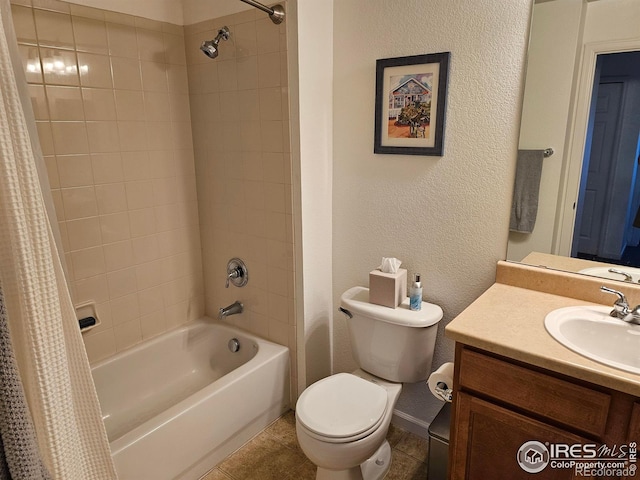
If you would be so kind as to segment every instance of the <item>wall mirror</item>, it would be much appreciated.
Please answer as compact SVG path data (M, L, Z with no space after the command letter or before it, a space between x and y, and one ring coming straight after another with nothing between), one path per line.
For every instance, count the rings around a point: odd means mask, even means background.
M509 232L507 260L635 282L640 278L640 47L640 2L632 0L536 0L534 5L525 86L519 149L536 150L553 148L554 154L543 159L536 222L531 233ZM629 277L609 269L625 271Z

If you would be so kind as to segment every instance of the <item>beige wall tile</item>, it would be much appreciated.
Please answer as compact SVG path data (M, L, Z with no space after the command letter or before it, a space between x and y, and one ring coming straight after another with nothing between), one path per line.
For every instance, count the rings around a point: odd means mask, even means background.
M142 209L152 207L154 203L153 198L153 185L152 181L135 181L126 183L126 198L128 206L130 210Z
M162 261L159 260L136 266L136 276L138 288L140 290L148 289L160 285L162 282Z
M165 332L167 329L164 308L153 313L141 316L140 321L143 339L151 338Z
M138 343L142 340L142 334L139 321L138 319L130 321L114 326L114 332L117 351L120 351L130 347Z
M73 250L77 250L100 246L102 242L101 237L100 224L97 217L89 217L76 220L71 220L66 222L66 226L70 249Z
M268 17L255 21L255 26L257 41L257 53L260 54L278 52L280 51L280 35L279 26L275 25Z
M131 210L129 212L129 226L132 237L136 237L150 235L156 233L156 222L154 210L153 208L143 208L145 209Z
M102 247L95 247L71 252L71 257L74 275L77 280L83 279L105 273L105 265Z
M104 21L105 17L105 11L101 9L71 3L69 6L70 8L70 13L74 16L83 17L91 19L100 20Z
M42 69L40 59L39 50L37 46L22 45L18 45L18 47L22 60L27 82L32 83L42 83L43 79L42 74Z
M144 121L145 119L144 99L141 91L117 90L115 92L116 111L118 120L123 121Z
M131 241L126 240L124 241L104 245L103 249L104 251L104 258L106 271L111 272L130 267L134 265L133 251Z
M70 12L69 3L63 1L55 0L32 0L32 4L34 8L55 11L69 14Z
M144 60L140 62L141 65L143 90L148 91L164 92L168 91L167 74L166 75L167 68L166 64L153 61Z
M79 52L78 54L78 63L80 66L80 82L83 87L113 88L113 83L112 78L110 61L108 56L90 53Z
M105 55L109 53L106 26L105 22L102 20L77 16L72 16L72 20L75 43L75 47L77 51L96 53Z
M126 25L115 23L107 23L106 26L107 30L109 54L113 56L121 57L138 58L138 52L136 31L133 26Z
M29 85L28 88L32 106L36 121L37 120L49 120L49 113L47 103L47 99L45 94L45 90L43 85Z
M258 84L259 88L265 88L281 86L280 76L281 74L281 57L279 53L269 53L265 54L257 55L258 65Z
M45 84L51 85L71 85L75 86L79 85L78 68L76 53L72 51L56 49L52 48L40 47L40 55Z
M33 9L27 7L11 4L11 10L15 32L19 43L23 43L36 44L36 32L33 14Z
M161 31L150 30L137 28L136 30L138 49L138 54L140 59L160 63L165 63L165 50L163 34Z
M115 89L132 90L142 90L142 81L139 62L136 59L120 57L111 57L111 63L113 78L113 85Z
M105 302L109 300L107 285L106 275L98 275L81 280L76 280L74 283L74 294L73 299L76 304L86 303L92 301L98 303Z
M268 88L260 89L260 98L259 102L260 108L260 120L283 120L281 87L274 87L272 88Z
M38 41L40 45L59 48L74 49L74 40L71 19L70 15L56 12L36 9L34 14Z
M236 57L238 58L256 55L258 51L256 31L256 22L248 22L242 24L236 25L233 27L235 46L236 44Z
M113 90L109 89L95 88L82 88L81 90L85 116L86 120L103 121L115 121L117 118Z
M135 268L127 268L107 273L107 278L109 293L109 295L112 300L127 296L128 302L133 302L133 298L135 298L137 293L137 286L135 272ZM111 308L113 313L113 304L110 303ZM120 315L120 311L117 311L118 315Z
M91 121L86 123L89 142L89 148L91 153L103 153L116 152L120 150L120 140L119 136L118 123L113 121Z
M139 291L138 296L140 312L141 315L147 315L161 311L163 312L164 307L163 298L163 289L162 285L158 285L158 286Z
M50 116L51 120L81 121L85 119L81 91L79 87L47 86L46 89Z
M186 57L184 36L167 33L164 33L163 38L166 63L178 65L186 65Z
M93 176L91 163L91 159L89 155L63 155L56 158L60 184L61 187L81 187L93 184Z
M65 218L69 220L86 217L96 216L98 212L95 192L93 186L88 187L72 188L67 188L61 189L62 200L64 208Z
M170 118L169 94L165 92L144 92L144 111L146 116L146 120L151 122L166 118L166 119Z
M97 201L97 209L101 215L127 211L127 202L125 194L125 188L123 183L110 183L112 184L96 185L95 188L95 194Z
M217 62L218 68L218 78L220 91L230 91L238 89L238 83L237 64L235 60L221 60Z
M94 154L91 154L92 168L95 184L122 182L124 179L121 157L119 153L98 153Z
M100 228L103 244L112 243L126 240L132 237L129 222L129 216L127 211L113 214L103 215L99 217Z
M123 151L140 151L147 150L148 146L147 137L147 128L145 122L123 121L118 121L118 134L120 146Z
M60 189L60 181L57 168L57 164L55 156L44 156L44 159L47 170L49 184L52 189Z

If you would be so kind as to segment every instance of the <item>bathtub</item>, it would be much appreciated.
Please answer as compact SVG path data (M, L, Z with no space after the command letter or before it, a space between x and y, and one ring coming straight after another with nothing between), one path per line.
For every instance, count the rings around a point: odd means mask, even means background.
M94 366L92 370L114 461L120 480L142 480L197 479L273 421L289 408L289 354L287 348L204 318L118 354ZM236 338L240 347L236 353L231 352L228 343Z

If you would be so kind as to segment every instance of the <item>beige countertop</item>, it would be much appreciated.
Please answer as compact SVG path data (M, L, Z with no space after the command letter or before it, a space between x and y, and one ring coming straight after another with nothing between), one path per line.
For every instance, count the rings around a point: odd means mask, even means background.
M447 336L458 342L553 371L640 397L640 376L606 366L575 353L562 345L548 334L544 326L545 315L561 307L600 304L577 298L581 296L570 293L565 296L538 290L514 285L521 282L516 281L510 282L511 277L525 275L530 279L542 273L523 266L505 266L502 261L498 271L498 279L512 284L496 283L458 316L448 324L445 330ZM562 284L571 284L574 290L581 281L580 276L572 274L552 272L551 282L558 281ZM593 289L593 279L588 279L585 284L589 291ZM532 285L550 283L535 279ZM509 270L508 275L500 274L500 268ZM514 268L522 270L514 273ZM598 284L607 282L596 280Z

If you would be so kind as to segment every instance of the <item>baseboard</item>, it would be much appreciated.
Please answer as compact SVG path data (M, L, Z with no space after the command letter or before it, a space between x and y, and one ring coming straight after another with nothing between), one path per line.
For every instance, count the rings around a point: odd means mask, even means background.
M396 426L413 433L423 438L428 439L428 433L429 423L406 413L396 410L394 411L391 423Z

